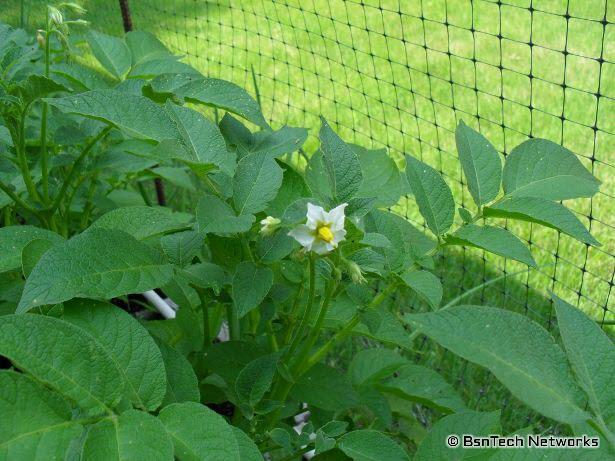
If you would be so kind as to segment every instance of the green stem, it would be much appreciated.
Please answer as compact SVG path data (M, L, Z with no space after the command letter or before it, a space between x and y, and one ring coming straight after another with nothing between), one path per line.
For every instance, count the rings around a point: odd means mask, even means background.
M42 187L43 199L46 204L49 200L48 177L49 173L48 162L47 137L48 102L42 102L41 127L40 139L41 155ZM45 35L45 77L49 78L50 72L50 52L51 48L50 41L51 37L49 31Z
M351 335L354 329L360 323L360 316L357 312L344 327L340 330L308 359L300 369L296 377L300 376L306 372L327 355L328 352L337 344ZM397 286L397 282L392 282L386 289L379 293L367 307L366 310L374 308L381 304Z
M495 283L505 278L515 276L523 273L527 273L530 269L530 267L511 273L502 275L495 278L491 279L464 292L451 300L445 305L440 309L445 309L449 308L453 306L463 299L490 285ZM551 264L542 265L541 267L547 267L555 263L549 263Z
M203 341L203 349L207 348L211 343L210 331L211 329L210 323L209 312L207 305L207 301L206 294L204 289L200 287L195 287L198 294L202 311L203 321L204 340Z
M85 146L83 150L73 164L58 194L55 198L51 206L46 210L49 214L53 214L60 204L67 192L68 188L74 177L77 174L82 162L95 145L101 139L110 131L112 127L106 127Z
M605 437L612 449L615 449L615 436L610 430L604 421L602 417L598 415L595 418L591 419L591 421L596 429Z
M289 321L283 342L284 345L287 345L291 339L295 324L296 324L296 316L300 301L303 295L304 287L303 281L301 281L298 289L297 294L289 312L288 313Z
M282 362L287 362L289 358L291 359L303 336L313 309L315 294L315 261L314 256L309 254L309 291L307 303L300 322L296 330L289 347L282 358ZM271 400L276 401L284 401L293 385L293 383L287 381L282 378L277 380L271 392ZM270 413L265 423L267 429L271 427L278 421L281 412L281 408L277 408L274 412Z
M202 178L202 179L208 187L212 189L212 190L216 196L221 197L221 194L218 188L212 180L206 175L205 174Z
M254 257L249 244L248 240L244 237L242 237L241 240L242 248L244 252L244 256L250 261L254 261Z
M279 350L279 346L272 326L271 321L268 321L265 326L267 331L267 336L269 344L272 350L275 352Z
M329 306L334 293L338 285L338 280L331 280L328 284L324 300L321 305L318 317L314 325L310 331L304 345L295 362L295 365L292 370L293 375L300 370L302 365L320 336Z
M147 206L152 206L152 203L141 181L137 181L137 186L140 193L143 199Z
M20 119L19 132L19 144L17 149L18 161L21 172L29 195L35 200L40 201L40 198L32 179L26 156L25 137L25 123L27 114L30 104L27 104L22 111Z
M309 257L309 291L307 303L300 322L297 328L289 348L285 354L285 357L292 357L307 329L309 320L312 314L315 295L315 259L311 254Z
M304 366L300 367L293 376L293 378L298 378L310 369L324 357L333 346L344 339L351 334L353 329L357 326L360 320L359 314L355 314L343 329L339 331L336 335L328 341L315 353L306 361ZM272 392L271 396L271 400L278 401L284 401L295 383L284 380L282 384L277 386ZM374 308L381 304L397 286L397 281L389 283L389 286L375 297L366 309ZM278 408L277 410L271 413L266 423L266 428L268 429L274 426L278 419L282 408Z
M43 101L41 119L41 137L40 141L41 147L41 162L42 184L42 188L43 200L47 203L49 199L49 183L48 179L49 173L47 143L47 120L48 104Z
M0 189L6 194L14 201L16 205L33 214L43 221L45 221L39 211L31 207L18 196L6 185L0 181Z
M229 329L229 335L231 340L241 340L241 330L238 316L233 304L232 303L227 305L226 309L228 325Z
M93 207L93 199L94 193L96 189L97 175L95 174L91 179L87 194L86 202L83 213L81 219L81 228L84 229L87 227L89 220Z

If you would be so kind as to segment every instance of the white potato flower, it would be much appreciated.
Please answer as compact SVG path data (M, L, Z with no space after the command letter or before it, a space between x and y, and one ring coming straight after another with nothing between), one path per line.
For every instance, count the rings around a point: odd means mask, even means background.
M278 228L281 223L281 220L277 218L271 216L267 216L266 218L260 221L261 226L260 233L264 236L268 236L272 235Z
M345 217L344 210L347 205L346 202L327 212L322 207L309 203L307 205L307 222L291 230L288 235L292 237L300 243L306 250L314 252L321 255L329 252L336 248L340 242L344 240L346 233L344 226Z

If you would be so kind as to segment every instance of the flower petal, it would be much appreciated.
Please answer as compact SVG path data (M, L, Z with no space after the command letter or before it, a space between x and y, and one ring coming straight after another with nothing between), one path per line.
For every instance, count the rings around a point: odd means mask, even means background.
M310 251L316 239L312 229L305 225L300 225L289 231L288 235L292 237L297 241L304 247Z
M329 211L328 215L329 221L331 224L331 228L334 232L340 230L344 228L345 213L344 210L348 203L344 203Z
M334 248L332 244L326 242L320 239L315 239L311 249L314 252L320 255L323 255L329 252Z
M336 248L338 244L345 239L346 231L345 229L341 229L333 232L334 236L332 243L333 244L334 244Z
M312 229L316 229L319 222L327 222L327 214L323 208L308 202L307 207L307 226Z

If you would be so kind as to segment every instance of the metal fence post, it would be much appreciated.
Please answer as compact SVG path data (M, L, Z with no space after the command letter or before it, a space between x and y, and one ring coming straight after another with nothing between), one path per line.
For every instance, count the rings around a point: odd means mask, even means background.
M119 0L119 3L121 11L123 26L125 32L133 31L133 25L129 5L128 0ZM158 205L162 206L166 206L166 201L164 185L161 178L155 178L154 181Z

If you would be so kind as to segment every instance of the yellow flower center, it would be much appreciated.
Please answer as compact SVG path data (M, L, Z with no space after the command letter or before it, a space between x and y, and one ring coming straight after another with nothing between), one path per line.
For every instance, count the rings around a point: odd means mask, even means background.
M322 225L318 227L317 232L318 237L322 240L328 243L332 242L334 238L334 236L331 230L328 225Z

